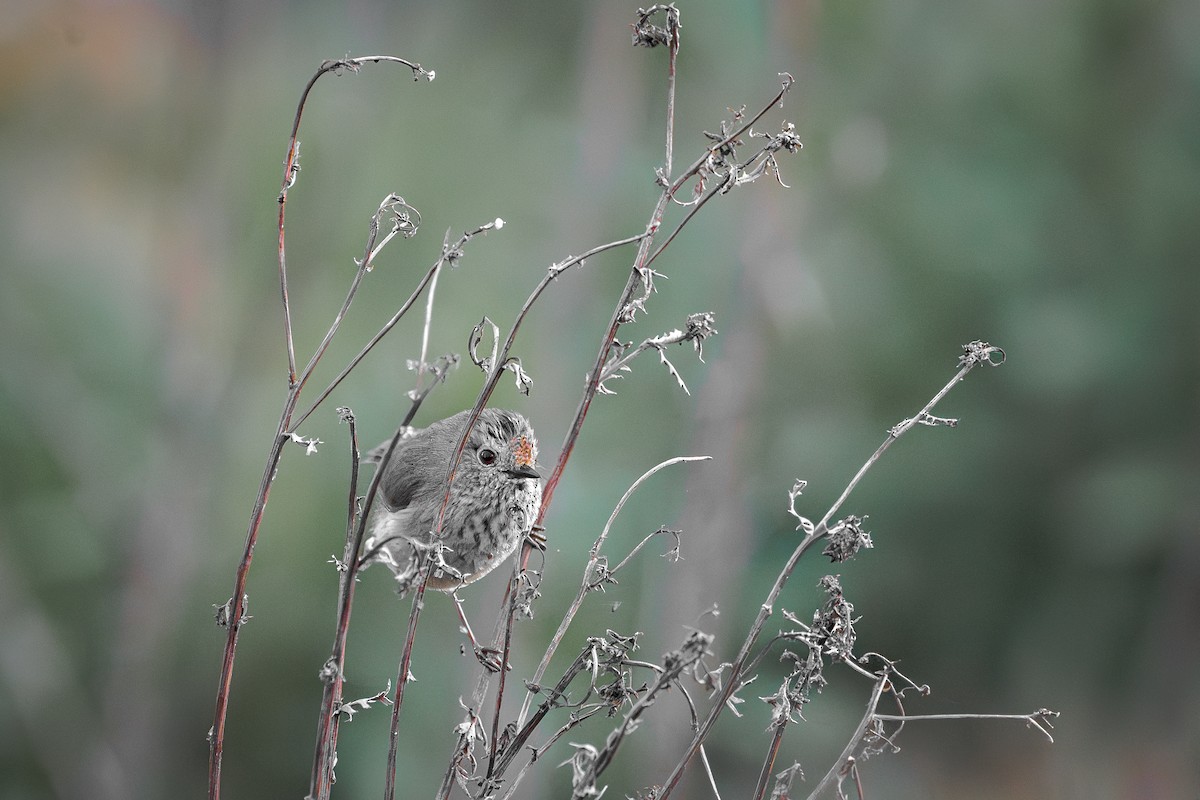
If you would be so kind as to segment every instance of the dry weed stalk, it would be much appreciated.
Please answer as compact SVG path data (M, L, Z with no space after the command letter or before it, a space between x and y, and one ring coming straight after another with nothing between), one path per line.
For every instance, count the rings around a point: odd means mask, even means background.
M981 341L965 346L957 374L916 415L896 425L818 522L809 521L796 508L803 480L789 492L789 512L798 518L805 536L780 570L733 660L709 667L713 637L696 630L658 663L634 658L639 639L612 631L586 637L576 657L551 686L544 682L549 665L587 595L613 586L616 574L655 537L670 537L677 556L681 532L660 528L612 566L601 550L617 515L632 492L660 468L707 457L678 457L653 467L632 484L594 543L577 593L529 680L519 714L505 723L502 706L509 689L508 670L481 670L443 774L438 797L449 797L456 785L470 797L513 798L526 775L549 749L584 722L602 715L621 717L601 744L572 743L573 798L597 797L604 792L599 779L663 691L676 687L692 718L693 738L671 771L641 796L665 799L677 789L686 768L698 754L716 797L718 777L710 770L703 746L721 714L745 701L737 694L754 680L756 667L777 644L799 646L782 656L793 668L776 692L762 699L769 709L771 735L753 797L789 797L800 766L775 771L786 728L802 718L802 709L826 683L824 667L840 662L873 683L866 712L842 754L813 791L813 797L834 784L842 797L844 780L853 777L862 796L859 761L889 748L905 723L918 719L983 718L1019 719L1047 734L1054 713L1044 709L1026 715L905 715L902 699L908 691L926 691L897 671L893 661L873 653L856 656L853 609L835 575L822 581L828 599L809 624L783 610L792 628L759 642L780 594L800 558L823 539L824 554L841 563L872 543L857 515L833 521L854 488L896 440L917 425L955 425L954 420L932 416L932 409L976 366L1002 364L1004 352ZM428 572L415 588L393 690L352 701L343 699L345 654L357 575L369 555L361 552L365 527L384 467L425 397L457 362L456 355L428 361L428 335L439 271L460 260L470 239L504 226L500 218L443 242L441 254L396 313L301 414L298 400L382 248L394 238L415 235L421 215L396 193L386 196L371 219L365 246L344 302L307 364L297 370L288 289L284 226L287 197L299 177L299 126L311 89L322 75L357 71L367 63L396 63L431 81L435 74L399 57L373 56L324 62L305 88L295 114L279 197L278 258L288 370L287 394L254 505L231 599L219 608L218 623L228 628L210 739L209 798L218 799L229 694L239 632L246 619L248 573L270 490L287 443L296 442L312 452L320 442L299 435L299 427L428 290L425 324L411 406L365 493L359 496L359 447L353 411L337 409L349 429L351 464L343 555L333 558L339 577L337 620L331 653L320 672L324 684L308 798L324 800L332 793L339 721L379 703L392 705L384 798L394 798L399 723ZM802 148L794 124L784 121L774 133L752 128L782 103L794 80L783 73L781 89L752 116L735 110L686 168L674 174L676 70L681 28L678 10L671 4L639 9L633 28L633 45L666 49L665 154L654 178L661 191L641 232L605 243L551 265L528 297L502 340L497 326L485 318L469 337L469 356L485 377L446 477L445 499L471 428L506 372L526 394L533 381L513 347L530 309L560 275L605 251L635 244L627 281L615 302L558 459L547 480L535 531L540 530L595 396L614 393L609 384L627 374L638 355L653 350L685 392L687 387L665 352L670 345L691 343L699 356L705 339L716 333L711 312L689 315L683 327L633 345L619 341L618 332L646 309L660 275L650 267L710 200L769 174L781 183L778 157ZM533 615L540 575L526 568L540 541L536 535L525 542L514 565L493 637L500 665L508 664L517 617ZM710 700L702 712L684 684L696 682ZM896 702L898 714L881 714L877 708L886 696ZM492 332L490 354L479 355L487 329ZM556 725L535 746L530 740L548 724ZM664 232L669 211L686 209ZM494 704L485 711L484 700L495 681Z

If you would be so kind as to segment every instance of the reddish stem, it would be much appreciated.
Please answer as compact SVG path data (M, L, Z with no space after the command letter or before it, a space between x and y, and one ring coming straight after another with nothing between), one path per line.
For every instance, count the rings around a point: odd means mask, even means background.
M429 75L420 66L394 56L368 56L359 58L325 61L306 85L298 104L290 137L278 202L277 257L285 326L285 341L288 363L288 393L253 508L242 557L235 574L234 590L228 604L227 633L214 712L214 722L210 733L209 800L219 800L221 772L226 720L238 637L245 612L245 588L270 489L276 475L284 445L289 439L287 432L298 402L303 382L311 373L323 349L313 359L303 376L297 376L287 279L285 248L285 215L288 190L294 184L298 166L298 130L308 97L317 80L326 73L343 69L355 71L364 63L385 61L405 64L417 74ZM326 338L331 337L341 319L340 314ZM365 265L359 268L360 278Z

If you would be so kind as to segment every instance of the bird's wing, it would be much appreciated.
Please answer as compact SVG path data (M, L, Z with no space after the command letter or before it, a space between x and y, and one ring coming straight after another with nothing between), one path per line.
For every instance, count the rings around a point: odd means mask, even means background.
M439 491L445 479L452 452L458 443L458 435L469 412L465 411L435 423L398 442L392 457L380 481L380 493L389 510L396 511L410 506L416 498L424 498ZM390 440L368 451L363 460L372 463L381 462Z
M422 496L430 473L426 465L428 450L426 431L421 431L413 436L399 441L380 481L379 497L387 508L392 511L408 508L415 497ZM390 444L389 440L373 448L361 458L364 463L380 464Z

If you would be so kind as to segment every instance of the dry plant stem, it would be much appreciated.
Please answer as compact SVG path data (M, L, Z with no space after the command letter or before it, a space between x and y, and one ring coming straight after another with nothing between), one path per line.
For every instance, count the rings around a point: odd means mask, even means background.
M572 452L591 404L595 396L622 321L645 273L654 237L662 223L665 211L675 193L691 178L697 175L713 154L743 134L772 108L779 104L792 84L789 75L780 92L752 119L720 141L713 144L676 180L670 181L668 172L659 173L664 190L651 214L645 233L638 237L639 247L625 288L615 309L572 423L565 438L556 466L547 480L536 525L541 525L549 508L554 492ZM667 153L673 149L675 73L679 43L677 17L669 17L671 32L668 73L668 96ZM504 615L497 621L497 639L503 638L502 663L507 663L515 610L515 582L510 586ZM499 713L502 706L506 676L503 670L499 674L499 685L496 696L493 730L498 730ZM476 705L482 703L488 680L487 674L481 674L472 699ZM484 389L472 417L473 422L499 376L495 375ZM531 549L527 542L522 549L518 570L525 568ZM496 742L494 736L490 745L489 764L494 764ZM502 363L506 356L502 354L496 363ZM694 215L687 215L685 223ZM466 435L459 448L460 454Z
M495 770L495 775L502 775L549 711L560 706L560 699L565 697L568 687L574 680L593 660L592 647L585 647L563 674L554 688L545 693L545 699L531 720L516 732L498 759ZM589 711L573 713L570 721L564 725L539 748L534 748L530 759L510 785L505 797L511 797L520 781L533 762L537 760L546 749L563 735L606 705L598 705ZM448 797L453 785L458 759L452 759L445 774L438 798Z
M338 611L334 645L325 666L327 685L323 694L312 780L309 798L327 798L332 787L332 769L340 721L339 710L343 696L345 649L357 576L368 559L360 556L367 523L384 469L377 469L374 473L360 513L357 492L360 457L354 417L347 413L347 420L351 427L352 453L349 516L346 545L340 567ZM382 460L383 467L388 463L404 431L410 424L424 400L437 384L435 383L417 393L405 417L396 430Z
M615 519L634 492L650 477L666 467L683 462L712 460L710 456L677 457L664 461L647 471L632 484L618 502L597 539L589 552L589 559L585 567L580 586L574 599L569 605L543 656L530 680L532 684L540 684L553 656L582 605L586 593L592 586L592 580L596 566L600 558L600 551L608 536ZM533 696L533 692L527 692L517 722L519 726L524 724Z
M550 700L544 701L531 719L525 721L534 692L530 691L526 696L518 719L515 724L519 729L502 751L498 752L488 771L489 778L502 776L547 712L554 707ZM537 677L526 684L537 684L544 673L550 656L562 639L562 635L581 605L582 592L566 613L568 618L561 624L547 653L538 669ZM601 538L593 547L593 553L597 552L615 516L637 485L659 469L680 461L708 460L709 457L680 457L663 463L644 475L626 494L610 519ZM566 688L576 675L580 666L580 656L548 696L551 700L565 694ZM681 693L687 703L694 731L698 722L695 705L686 689L680 686ZM625 663L630 666L638 666L659 672L663 669L655 664L626 659ZM588 584L588 577L593 572L592 561L585 569L582 586L584 591L596 588L596 584ZM634 551L638 550L656 534L651 534L635 547ZM535 750L534 761L538 753L549 746L550 742ZM620 565L608 574L615 574ZM628 561L628 556L621 564Z
M703 655L703 651L690 648L675 652L675 658L669 661L657 676L655 682L639 696L618 726L608 736L604 746L598 753L589 769L590 787L612 762L618 749L625 738L636 729L643 714L657 699L657 695L674 685L678 685L679 675ZM571 797L581 799L592 795L590 791L581 791L577 788Z
M519 730L496 761L495 775L503 774L547 714L556 707L560 698L565 697L568 688L574 680L591 662L591 648L584 648L564 673L553 689L545 693L545 700L541 703L531 719L519 725Z
M498 755L493 775L496 782L504 774L549 711L562 706L557 700L565 696L569 686L583 669L590 665L595 668L595 646L584 648L568 668L553 689L544 693L544 697L533 717L523 723ZM569 721L561 727L539 747L531 747L530 759L522 768L509 787L503 798L512 797L520 781L535 761L565 734L598 711L610 708L609 702L599 704L594 708L586 707L586 711L573 713ZM687 705L693 731L698 723L697 711L690 694L684 686L677 682L673 684L678 688ZM624 666L648 669L661 676L667 669L653 663L626 658L621 661ZM719 798L706 756L701 749L702 757L716 796ZM571 705L583 709L594 688L594 684L584 699Z
M838 512L853 490L867 473L899 437L916 425L929 418L931 411L978 363L969 363L961 368L957 374L935 395L917 415L902 422L889 431L889 435L866 462L862 466L824 516L816 527L816 531L821 532L825 531L830 520Z
M673 166L673 151L677 68L677 58L680 45L679 34L680 28L678 11L671 7L666 9L670 39L668 49L667 95L665 131L665 154L663 175L668 177L671 173Z
M397 195L391 194L382 201L372 219L363 258L355 274L342 305L337 313L333 322L311 357L309 362L302 371L297 381L297 391L301 391L314 370L318 362L325 353L345 318L365 276L372 268L374 256L379 252L376 246L380 221L386 209L396 202L404 202ZM306 417L303 417L291 426L290 430L295 431ZM313 406L313 410L329 395L323 394Z
M560 456L544 488L542 502L534 527L541 526L551 503L554 492L572 452L588 410L603 378L603 369L615 341L621 318L638 285L654 235L661 224L673 188L666 188L653 212L645 233L613 244L638 243L639 248L625 288L617 304L573 421L560 452ZM664 183L670 172L673 150L676 66L679 47L679 26L678 13L672 9L667 13L670 36L668 62L667 110ZM508 612L497 620L497 628L504 626L504 645L501 656L501 664L507 663L511 640L511 632L515 608L515 574L514 583L510 585L509 602L504 605ZM528 300L510 334L502 355L493 363L504 363L520 322L528 308L549 282L563 270L552 268ZM500 377L497 373L484 388L471 417L471 425ZM504 695L505 671L501 669L496 701L495 729ZM523 545L519 561L519 571L526 567L532 546L527 542ZM477 704L481 703L487 676L481 674L474 697ZM467 440L465 432L455 458L455 465ZM488 764L494 763L494 738Z
M357 269L345 302L325 336L319 349L299 377L292 375L287 396L255 504L242 557L235 576L235 585L227 617L228 630L220 680L210 750L209 792L211 800L219 797L220 769L224 737L224 725L228 707L228 699L238 635L245 611L245 587L270 488L276 476L283 446L290 440L291 421L303 387L338 328L369 264L364 258L364 263ZM373 245L377 228L373 224L368 246L368 253Z
M667 532L665 529L660 529L643 537L618 564L609 571L607 578L610 579L623 569L652 539ZM606 581L606 579L598 579L588 584L586 588L590 590L600 589ZM706 460L712 457L700 457Z
M717 153L722 149L743 135L756 123L773 108L781 104L793 84L794 80L790 74L780 73L784 80L781 89L768 105L764 106L755 116L721 140L715 142L706 149L705 154L692 163L687 170L669 185L668 190L672 198L686 182L699 174L711 156Z
M357 70L363 63L394 62L407 66L417 74L432 76L413 63L391 56L368 56L360 58L324 62L305 87L297 107L284 166L281 190L278 199L277 256L288 367L288 392L253 507L242 556L236 569L234 587L226 612L227 632L214 712L214 722L209 734L210 749L208 797L212 800L219 799L225 727L238 637L245 615L246 583L271 486L276 476L283 448L289 439L288 433L302 388L318 358L314 357L304 376L297 376L295 353L287 279L285 239L285 215L288 190L295 182L298 171L298 131L307 99L317 80L324 74L341 69ZM335 321L325 339L331 338L339 323ZM361 279L362 265L355 277L355 285Z
M436 283L436 278L446 262L448 250L444 248L442 254L424 275L410 296L372 338L322 392L310 408L298 416L296 421L292 426L293 430L299 427L334 390L341 382L394 327L406 313L410 310L426 287ZM473 237L493 228L495 224L487 224L465 233L459 239L454 246L458 251Z
M686 215L669 235L664 242L646 261L647 269L657 258L674 240L683 228L700 210L706 203L719 193L726 183L722 182L705 194L700 200L691 207Z
M542 504L537 521L539 525L543 522L555 489L576 442L591 402L595 396L619 328L622 317L640 281L654 236L661 225L672 189L668 188L661 195L651 215L645 233L640 237L639 246L626 286L615 309L606 335L602 343L572 424L566 437L557 463L545 487ZM669 33L666 140L667 171L663 172L664 179L669 175L673 146L676 65L679 47L678 14L668 14Z
M547 480L543 492L542 504L534 526L541 526L552 500L554 492L572 452L591 404L596 394L603 375L603 367L608 360L624 314L638 287L654 234L659 227L669 201L669 194L664 191L655 207L645 233L637 238L639 247L630 276L615 309L571 426L565 439L556 466ZM516 609L514 584L510 588L506 612L498 623L504 627L501 663L507 663L511 642L512 625ZM505 671L501 669L496 697L496 711L493 728L497 728L506 679ZM527 562L531 547L527 542L523 547L519 564L522 570ZM494 763L495 743L494 737L490 745L489 763ZM476 697L482 698L482 692L477 690ZM478 408L472 416L478 415Z
M432 272L426 304L424 325L422 332L421 347L417 365L417 376L416 387L418 391L422 388L425 375L428 370L427 358L429 341L432 324L433 309L440 269L445 260L445 256L449 243L449 232L448 230L443 245L443 257L439 259Z
M656 207L652 223L640 240L634 268L615 310L596 362L591 372L573 422L565 440L555 467L544 486L542 504L534 525L541 526L559 480L576 442L591 403L596 394L603 371L603 365L607 362L620 325L620 320L639 283L641 266L644 262L653 233L657 228L666 206L665 192ZM516 577L527 563L532 546L527 542L523 545L520 559L508 592L508 599L498 619L497 629L503 628L501 664L508 663L513 623L516 610ZM497 731L506 683L506 670L499 671L492 730ZM489 745L489 764L494 763L496 741L494 735ZM482 404L478 402L471 421L477 417ZM482 699L482 692L477 688L476 697ZM465 438L459 447L459 453L465 444ZM485 685L481 675L480 685Z
M388 798L394 796L395 766L399 711L403 700L404 686L410 673L411 656L416 630L416 622L423 604L423 597L428 579L436 562L430 558L414 597L398 672L397 687L392 702L392 709L387 770L385 777ZM369 560L369 556L358 555L379 485L405 430L411 422L423 401L437 384L435 383L421 391L413 401L405 418L397 428L375 470L359 516L355 534L356 546L353 562L355 573ZM344 626L348 629L349 620L348 613L344 620ZM344 629L340 629L343 636Z
M300 131L300 120L313 87L324 74L344 70L355 72L364 64L377 64L381 61L389 61L406 66L417 76L422 74L432 81L433 73L422 70L421 65L390 55L365 55L355 59L332 59L324 62L308 81L300 97L292 127L292 136L288 143L288 154L283 163L283 186L280 191L280 224L278 228L278 262L280 266L280 287L283 298L283 336L287 339L288 357L288 380L294 385L296 378L296 363L292 332L292 308L288 299L288 278L287 261L284 257L283 238L283 217L287 209L288 191L295 184L296 176L300 171L300 143L298 139Z
M934 406L980 362L972 361L963 366L956 374L924 407L916 416L903 422L891 429L883 442L859 470L843 492L814 528L798 545L778 575L730 668L729 674L708 715L701 724L693 739L663 785L659 800L666 800L678 785L684 770L710 732L735 691L739 688L752 650L774 608L777 599L799 560L812 545L826 534L829 521L837 512L853 490L869 470L901 435L923 420L927 419Z
M530 759L518 772L513 778L505 794L501 796L500 800L512 800L521 782L532 767L552 745L560 741L562 737L579 725L606 707L605 705L597 704L581 713L573 714L570 720L554 732L540 747L531 748L532 752Z
M706 749L702 746L700 747L699 754L715 800L722 800L717 786L714 772L708 758Z
M752 796L753 800L761 800L765 795L769 781L774 770L774 764L781 746L786 725L786 722L775 725L771 742L761 770L754 794Z
M491 735L488 744L488 763L486 776L489 780L493 778L499 740L500 724L507 680L505 665L507 665L511 647L518 592L521 575L527 565L528 555L523 552L522 559L515 568L507 592L506 603L502 604L502 611L498 618L504 620L503 644L500 659L501 668L499 672L495 702L492 716Z
M394 797L400 707L403 701L405 685L410 674L412 650L415 639L417 619L423 606L423 597L429 577L436 565L436 561L430 558L415 593L406 629L405 641L399 666L395 692L392 702L392 711L389 732L389 747L385 777L385 799ZM414 400L407 415L395 432L375 471L359 518L356 539L360 548L373 502L378 492L378 487L405 429L409 426L424 399L435 386L437 382L420 391ZM356 556L354 562L356 570L368 560L369 556Z
M925 720L1009 720L1022 721L1041 732L1053 744L1053 736L1044 726L1044 721L1049 715L1057 716L1056 712L1050 712L1046 708L1030 714L989 714L973 713L951 714L902 715L875 714L874 719L880 721L887 721L903 723Z
M849 773L854 779L856 794L860 800L865 800L865 794L861 778L861 770L860 770L857 762L849 763Z
M209 775L209 799L216 800L220 795L220 774L223 752L224 732L237 639L245 612L245 585L254 547L271 487L287 437L282 433L288 412L294 407L294 396L290 396L268 456L267 462L252 512L246 544L236 572L234 592L229 602L226 623L228 630L223 656L214 716L214 724L209 733L210 752Z
M808 800L814 800L833 782L846 773L848 766L854 764L853 755L864 735L875 720L877 708L883 693L890 683L886 670L883 674L876 676L875 683L864 714L859 723L839 757L810 794Z
M358 570L357 554L361 546L362 528L357 525L357 494L360 459L355 418L348 416L351 451L351 476L349 490L346 541L340 568L338 620L332 652L323 672L325 683L318 726L318 733L310 785L309 800L327 800L332 784L333 753L337 737L338 718L337 711L343 698L345 648L355 584Z
M406 629L405 640L397 676L397 688L394 696L389 733L389 741L384 798L390 800L395 797L395 785L399 716L410 671L412 652L416 632L417 622L423 603L423 598L429 576L436 563L434 559L430 559L422 579L414 594Z

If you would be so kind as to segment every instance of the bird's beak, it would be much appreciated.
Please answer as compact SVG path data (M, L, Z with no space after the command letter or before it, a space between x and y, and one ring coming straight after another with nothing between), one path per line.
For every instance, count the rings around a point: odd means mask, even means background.
M525 478L540 479L542 475L531 465L518 465L511 469L505 471L510 475L519 478Z

